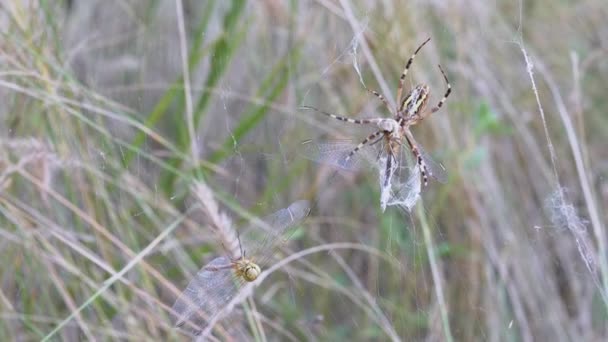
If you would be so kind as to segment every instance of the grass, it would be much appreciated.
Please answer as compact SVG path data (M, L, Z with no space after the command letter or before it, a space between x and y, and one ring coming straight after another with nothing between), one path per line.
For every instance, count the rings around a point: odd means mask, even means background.
M119 5L43 0L0 4L0 237L0 316L0 340L187 340L172 326L167 309L200 267L224 252L212 229L220 220L201 209L200 183L206 185L237 228L302 198L314 200L313 212L249 298L239 298L229 317L217 321L213 331L217 337L258 340L603 340L608 338L608 270L606 234L608 156L604 149L608 134L605 87L608 78L606 9L601 0L540 5L535 2L417 3L398 1L262 1L257 7L240 1L133 1ZM303 140L362 137L366 132L296 108L307 104L339 114L370 116L384 113L380 102L367 95L359 80L393 100L399 75L412 51L427 37L433 38L414 62L405 85L430 84L435 102L445 87L436 65L442 63L454 90L444 107L412 131L419 142L447 168L449 184L431 183L411 214L392 207L381 213L377 180L371 172L333 176L333 170L306 161L297 150Z

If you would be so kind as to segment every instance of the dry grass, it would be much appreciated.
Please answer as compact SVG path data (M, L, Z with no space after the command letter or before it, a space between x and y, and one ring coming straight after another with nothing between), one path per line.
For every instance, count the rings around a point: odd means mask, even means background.
M218 336L257 340L512 340L596 341L608 339L608 249L606 233L608 206L608 117L605 113L608 76L608 9L603 0L543 3L535 1L260 1L257 6L228 1L134 0L128 2L23 0L0 3L0 255L4 261L0 273L0 340L80 339L117 340L176 340L184 338L172 327L167 310L199 267L223 252L235 232L217 231L253 216L263 216L304 197L316 202L311 216L253 294L215 327ZM366 132L296 108L307 105L350 116L378 116L384 113L381 103L367 95L361 83L386 95L390 103L404 62L426 37L433 38L413 64L406 84L429 83L436 102L445 88L436 64L444 66L454 89L445 107L413 130L418 141L448 168L449 184L431 183L410 215L391 206L381 213L377 180L371 172L332 177L332 171L304 159L297 151L302 140L360 137Z

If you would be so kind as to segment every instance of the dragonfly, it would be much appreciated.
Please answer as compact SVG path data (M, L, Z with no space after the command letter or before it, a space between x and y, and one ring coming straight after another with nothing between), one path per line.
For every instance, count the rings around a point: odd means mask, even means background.
M238 235L239 252L237 256L229 255L217 257L201 268L172 306L172 310L175 326L195 335L199 335L206 324L222 311L246 283L255 281L260 275L264 267L268 265L278 247L285 243L298 226L310 214L310 203L304 199L293 203L288 207L280 210L262 219L260 224L254 224L245 230L243 236Z
M305 142L303 148L303 154L312 160L336 166L343 169L350 169L362 164L361 160L369 159L368 155L361 157L360 151L366 147L381 143L381 149L376 160L383 163L380 170L382 175L381 184L383 191L388 191L396 170L401 169L400 162L400 152L405 144L411 152L419 169L424 186L427 186L429 177L442 182L447 182L447 175L445 169L431 158L415 140L410 127L416 125L431 114L439 111L451 93L451 86L446 74L439 64L439 69L446 83L447 89L440 101L433 107L427 110L427 104L430 98L430 87L425 84L418 84L403 97L405 79L410 67L417 54L431 39L427 38L415 51L408 61L400 77L397 92L397 103L395 107L391 106L383 95L364 86L367 91L382 101L393 117L385 118L354 119L344 116L340 116L309 106L302 106L300 109L318 112L334 119L353 124L375 126L375 131L360 142L346 151L339 149L345 144Z

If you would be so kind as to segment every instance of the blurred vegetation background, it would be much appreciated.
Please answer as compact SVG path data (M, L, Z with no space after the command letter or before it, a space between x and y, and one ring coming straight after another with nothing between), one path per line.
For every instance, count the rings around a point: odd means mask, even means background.
M299 258L265 280L250 299L219 323L236 340L378 340L599 341L608 339L608 275L605 226L608 209L608 87L608 8L604 0L562 1L375 1L325 0L203 1L183 0L77 1L14 0L0 3L0 293L0 340L40 340L47 336L64 340L187 340L172 327L167 310L198 268L224 252L207 225L193 192L196 183L207 183L236 224L244 223L243 211L263 216L302 198L315 200L315 209L288 246L287 253L344 241L354 248L326 250ZM444 66L454 90L443 108L413 129L418 141L449 170L449 184L430 183L412 214L392 207L380 212L377 181L372 171L333 177L331 169L306 160L298 152L304 139L363 138L367 131L335 122L314 112L297 110L299 105L310 105L335 113L356 116L387 115L377 99L368 96L360 82L394 99L399 75L414 49L428 37L432 38L412 66L405 85L428 83L437 102L445 87L436 64ZM117 272L136 262L123 276ZM151 253L141 253L153 242Z

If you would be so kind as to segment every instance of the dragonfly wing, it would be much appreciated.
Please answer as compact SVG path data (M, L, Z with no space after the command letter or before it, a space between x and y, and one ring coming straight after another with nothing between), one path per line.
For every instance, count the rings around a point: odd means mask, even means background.
M418 148L429 172L431 177L435 179L439 182L443 184L447 183L448 175L446 169L440 164L433 160L433 159L429 154L424 151L420 145L418 145Z
M440 164L433 160L433 158L424 150L420 144L415 141L412 141L416 146L425 164L430 177L436 180L441 183L447 183L448 175L446 169ZM414 138L410 136L410 141Z
M351 140L339 141L317 142L308 139L301 144L301 154L306 158L313 161L345 170L354 171L368 167L372 165L373 159L367 148L358 151L349 157L350 154L358 145Z
M236 278L232 268L226 268L214 270L208 269L211 267L219 268L230 264L230 260L225 257L218 257L200 269L196 275L177 299L172 308L172 312L175 325L194 334L199 333L205 327L205 323L214 317L235 295L242 284L244 280Z
M288 207L280 210L256 222L254 222L245 230L241 239L246 256L251 258L258 264L263 267L279 245L285 242L303 220L307 217L310 212L310 202L305 200L301 200L293 203Z

